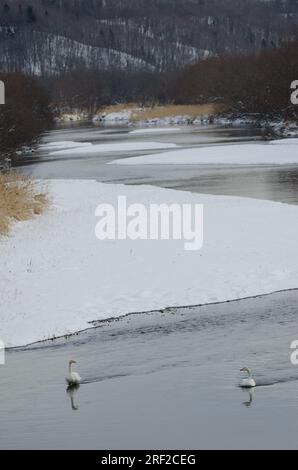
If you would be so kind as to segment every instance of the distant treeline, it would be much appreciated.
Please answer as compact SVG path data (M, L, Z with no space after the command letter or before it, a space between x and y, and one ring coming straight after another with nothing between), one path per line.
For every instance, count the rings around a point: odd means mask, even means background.
M290 86L291 82L298 79L298 40L280 48L263 51L257 54L246 56L227 55L205 59L189 66L178 72L125 71L121 70L106 71L90 70L82 70L61 75L42 79L43 84L51 95L54 109L59 110L66 110L71 111L83 108L91 114L104 106L117 103L136 102L142 105L161 104L197 104L217 102L223 104L226 112L236 115L252 114L258 117L297 118L298 108L290 103Z
M52 98L53 106L54 110L64 110L73 111L79 109L84 110L92 114L98 110L103 106L119 103L137 102L141 105L145 105L159 103L167 103L173 99L173 91L172 89L175 85L175 78L179 75L167 72L133 71L125 71L118 69L107 71L99 71L95 69L81 69L81 70L41 79L42 85L46 87Z
M6 103L0 106L0 162L20 147L31 144L38 136L41 132L50 127L52 120L52 114L50 108L50 97L35 79L23 75L18 73L0 73L0 80L4 82L5 86Z
M291 93L290 86L293 81L298 79L298 40L280 48L261 52L255 55L247 56L224 56L216 58L210 58L185 68L173 87L174 93L174 99L176 103L203 103L216 101L224 104L226 111L237 114L253 114L270 117L293 118L298 118L298 107L291 104L290 97Z

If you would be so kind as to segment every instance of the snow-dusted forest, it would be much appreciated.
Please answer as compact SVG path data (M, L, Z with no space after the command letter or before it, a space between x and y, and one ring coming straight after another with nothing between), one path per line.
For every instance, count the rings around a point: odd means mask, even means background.
M35 75L54 74L84 67L101 69L114 68L162 70L176 68L201 58L224 53L251 53L260 49L279 46L282 42L294 37L298 22L298 2L291 0L274 0L265 2L260 0L171 0L28 0L21 1L11 0L0 0L0 66L3 71L21 71Z

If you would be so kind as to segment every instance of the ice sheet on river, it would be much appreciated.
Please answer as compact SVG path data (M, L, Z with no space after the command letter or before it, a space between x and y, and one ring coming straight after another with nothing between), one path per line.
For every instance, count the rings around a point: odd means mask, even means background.
M168 143L145 141L146 142L130 141L132 142L108 143L92 144L88 144L82 148L79 146L75 148L65 148L61 150L51 151L49 155L56 156L60 155L93 154L108 152L138 151L160 149L169 149L177 147L177 145L173 143Z
M113 161L109 164L128 165L172 164L175 165L197 165L201 164L208 165L275 165L298 164L298 139L286 139L283 141L273 141L269 143L259 144L254 143L244 144L224 145L195 148L166 152L158 154L127 158Z

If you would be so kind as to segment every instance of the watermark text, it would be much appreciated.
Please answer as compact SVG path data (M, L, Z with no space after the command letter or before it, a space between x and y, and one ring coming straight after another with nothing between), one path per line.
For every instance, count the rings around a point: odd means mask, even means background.
M296 80L291 83L291 90L293 90L291 94L291 103L294 105L298 105L298 80Z
M100 240L165 240L183 240L185 251L191 251L201 250L203 244L203 219L204 209L202 204L180 204L176 203L170 204L152 204L146 205L138 203L128 205L126 196L119 196L118 199L117 207L111 204L100 204L97 208L95 214L99 219L95 229L96 237Z
M4 105L5 103L5 85L3 81L0 81L0 105Z

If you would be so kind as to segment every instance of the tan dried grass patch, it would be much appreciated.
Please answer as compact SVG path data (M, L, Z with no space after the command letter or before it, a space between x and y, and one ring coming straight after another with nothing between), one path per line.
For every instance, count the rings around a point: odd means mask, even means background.
M49 200L46 192L40 192L40 186L25 175L15 171L8 171L10 172L0 173L0 235L7 235L11 226L14 221L20 221L27 220L37 215L42 214L49 204Z

